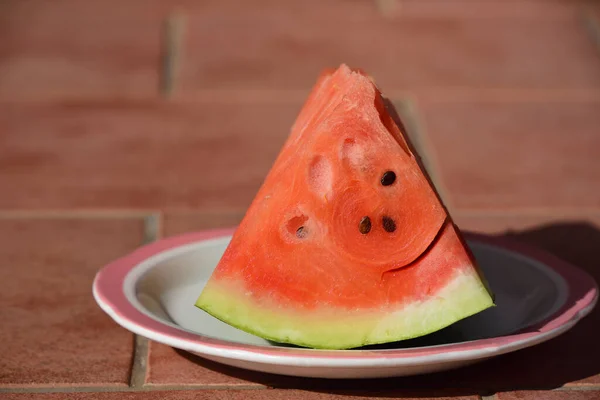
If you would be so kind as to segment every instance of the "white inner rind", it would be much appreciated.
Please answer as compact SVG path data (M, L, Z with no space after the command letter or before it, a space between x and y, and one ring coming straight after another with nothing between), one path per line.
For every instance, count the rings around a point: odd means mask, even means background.
M403 340L425 335L434 332L476 313L480 312L494 305L493 300L475 271L469 266L461 271L442 289L426 300L400 305L395 309L344 310L336 307L325 307L321 310L309 311L287 309L277 304L257 303L246 291L241 283L210 281L195 304L213 316L239 329L266 339L282 343L292 343L307 347L329 349L344 349Z

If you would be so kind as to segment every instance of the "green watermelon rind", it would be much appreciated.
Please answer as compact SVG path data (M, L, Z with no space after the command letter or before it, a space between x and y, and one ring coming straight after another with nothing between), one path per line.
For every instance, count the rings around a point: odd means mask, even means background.
M278 343L286 343L308 348L336 350L350 349L369 345L382 344L415 338L435 332L468 317L494 306L494 299L475 271L461 271L442 289L435 295L421 302L398 305L398 310L390 309L376 312L376 310L348 311L346 315L337 308L328 313L324 312L316 313L308 311L303 315L282 308L276 304L266 308L264 304L258 305L249 298L236 298L235 293L246 293L237 284L226 287L222 282L209 284L195 303L197 307L227 324L250 334Z

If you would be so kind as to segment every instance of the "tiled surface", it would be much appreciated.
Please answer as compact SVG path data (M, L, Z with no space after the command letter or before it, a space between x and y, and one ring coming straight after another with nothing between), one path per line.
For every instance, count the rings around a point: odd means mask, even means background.
M457 209L523 208L548 207L600 207L600 158L598 154L600 143L597 127L600 123L600 102L568 102L544 101L523 104L519 102L439 103L421 102L420 115L436 160L438 174L442 177L453 206Z
M292 378L230 368L151 341L148 354L133 354L134 336L111 321L93 302L90 289L93 276L100 267L146 241L196 230L236 226L265 176L319 70L343 62L366 69L401 109L412 135L461 228L510 237L539 246L590 272L599 282L600 208L600 167L597 111L600 104L600 21L597 2L582 0L435 0L279 2L275 0L198 2L189 0L76 1L10 0L0 3L0 315L0 399L308 399L414 398L491 399L600 399L600 367L596 333L600 325L598 309L569 332L549 342L457 371L407 378L344 381ZM157 236L143 231L142 216L150 212L161 217ZM174 43L166 41L167 19L175 10L180 18ZM174 83L172 97L165 97L160 87L167 77ZM137 368L129 386L131 364Z
M600 50L600 3L596 2L589 3L585 9L584 19L586 24L586 28L593 41Z
M269 383L276 383L277 379L271 376L226 366L189 354L155 342L151 341L148 366L147 383L151 385L171 385L180 384L218 386L226 385L230 386L261 387ZM163 235L166 237L206 229L227 228L236 226L243 216L243 211L223 211L214 213L174 212L165 213L163 220Z
M197 212L168 212L164 214L163 223L163 232L164 236L170 236L207 229L212 229L231 228L237 226L244 216L244 210L237 211L229 210L231 211Z
M538 246L547 247L550 251L559 252L569 249L574 245L589 246L587 251L582 252L574 250L564 256L567 258L580 257L580 259L570 261L593 263L589 258L596 238L594 233L600 230L600 213L591 213L586 210L581 211L573 210L559 210L553 211L541 210L527 212L499 211L493 212L459 211L452 214L455 222L462 230L487 233L494 235L522 236L529 241Z
M132 219L115 220L49 219L0 219L0 311L2 322L0 328L0 386L32 385L128 384L132 355L133 335L119 327L96 306L91 294L91 285L95 274L102 265L140 245L142 241L142 226L140 220Z
M136 400L140 399L149 400L156 400L160 399L171 400L262 400L270 399L277 400L360 400L365 398L359 395L355 396L294 390L293 391L271 390L237 390L221 391L203 390L194 392L186 391L163 392L129 393L79 393L67 394L63 393L55 394L10 394L3 398L10 400L30 399L35 400L53 400L57 399L74 400L122 400ZM434 398L402 396L402 398L409 400L426 400ZM453 397L452 400L477 400L477 397ZM380 397L376 396L368 397L374 400L388 399L388 396ZM435 397L436 400L451 400L447 397Z
M186 62L181 71L181 92L193 94L205 89L222 89L303 90L313 84L316 75L323 65L337 65L342 62L363 66L387 92L426 88L450 88L466 86L480 88L513 87L520 88L564 88L581 89L600 88L600 58L578 19L552 20L429 18L384 19L350 15L347 19L316 15L308 16L286 10L259 15L242 23L237 16L191 13L189 17L189 35L186 40ZM210 34L215 24L228 31L227 35L214 36ZM249 22L259 21L252 30L246 27Z
M503 392L518 389L553 389L565 386L574 388L595 387L600 385L600 365L597 361L600 355L595 332L600 324L600 309L595 309L589 316L568 332L552 340L533 347L499 357L474 366L428 377L422 377L407 379L407 384L426 385L445 387L466 388L496 392ZM541 248L589 272L596 280L600 281L599 259L596 254L600 239L600 214L593 216L559 213L552 215L524 215L505 213L498 213L492 216L456 213L455 218L457 224L464 230L506 236L511 239Z
M547 392L531 391L523 391L519 392L502 393L498 396L498 400L536 400L540 399L547 400L595 400L600 399L600 391L572 391L568 392L564 391Z
M112 0L100 2L80 2L73 0L55 2L8 0L0 4L0 18L1 32L0 47L2 54L0 61L0 100L71 98L98 96L137 97L154 95L157 90L160 43L159 18L150 19L147 11L128 9L119 2Z
M93 208L199 208L246 207L261 183L290 129L301 104L238 105L201 103L162 104L157 102L105 102L101 101L33 104L4 104L0 113L0 124L3 128L0 144L6 154L0 160L0 186L13 188L0 197L0 208L38 209Z
M180 351L159 343L151 342L150 349L147 378L147 383L151 385L176 385L181 384L211 386L242 386L247 388L264 386L261 382L261 374L225 366L193 355L184 351Z
M582 8L594 2L576 0L567 1L559 0L506 0L502 1L490 0L480 0L476 1L466 0L455 0L451 1L441 0L399 0L400 7L396 7L396 15L416 17L437 17L484 18L530 19L539 20L557 19L561 20L578 16Z
M600 325L600 309L596 308L591 314L574 328L556 339L522 351L499 358L490 362L487 370L477 370L471 379L480 379L490 371L495 369L505 371L502 375L494 375L492 381L501 388L517 387L521 388L534 387L586 386L600 385L600 347L595 333ZM557 213L551 216L498 215L491 217L456 214L456 221L462 229L507 236L508 238L532 245L545 250L572 264L585 270L600 283L600 258L597 254L597 249L600 242L600 214L590 217L583 215Z
M404 90L408 88L469 86L484 87L600 87L600 78L596 72L600 66L593 43L581 27L580 14L586 1L529 1L433 2L399 1L391 18L382 19L374 2L310 1L310 7L280 6L274 1L240 3L231 1L198 4L190 1L131 1L126 3L113 1L85 3L69 0L54 3L51 8L41 0L25 1L10 0L3 3L2 23L4 35L1 43L5 56L0 63L0 100L105 97L149 97L158 95L164 43L164 21L174 10L185 16L180 89L193 94L205 89L305 90L313 83L315 74L325 65L343 62L361 65L372 73L387 90ZM211 35L215 27L228 31L228 35ZM101 30L102 24L110 24L111 30ZM380 36L390 38L394 42L380 40ZM385 54L385 62L379 62L381 54Z

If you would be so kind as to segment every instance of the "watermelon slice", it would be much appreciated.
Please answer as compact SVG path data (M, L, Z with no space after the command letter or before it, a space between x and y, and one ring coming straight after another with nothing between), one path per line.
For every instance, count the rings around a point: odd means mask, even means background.
M337 70L323 72L300 112L288 138L211 277L196 302L196 306L232 326L273 341L313 348L344 349L409 339L436 331L494 305L493 297L478 267L402 132L394 112L373 82L363 73L341 65Z

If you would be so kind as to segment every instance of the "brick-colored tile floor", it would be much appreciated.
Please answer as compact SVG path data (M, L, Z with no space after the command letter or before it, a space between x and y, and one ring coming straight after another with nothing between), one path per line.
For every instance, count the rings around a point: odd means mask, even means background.
M225 386L234 388L240 386L246 388L264 387L260 382L261 374L255 372L232 368L210 361L156 342L150 343L149 368L146 381L148 385L176 385L213 386Z
M498 396L498 400L536 400L540 399L549 400L594 400L600 398L600 391L572 391L568 392L564 391L546 392L541 393L538 391L521 391L519 392L513 392L503 393Z
M104 1L80 2L71 0L49 3L42 1L9 1L0 4L0 24L2 28L2 57L0 61L0 100L51 100L56 97L79 98L92 96L121 97L139 97L150 96L156 93L160 55L160 18L151 18L147 9L138 1L137 11L114 0Z
M202 390L193 392L187 391L175 391L171 392L157 391L138 393L73 393L67 394L63 393L43 394L10 394L4 397L8 400L28 399L53 400L57 399L74 400L114 400L118 399L129 400L156 400L160 399L171 400L260 400L268 399L281 400L363 400L364 396L356 395L334 394L295 390L232 390L224 391ZM476 396L461 396L459 397L435 397L436 400L477 400ZM431 397L402 397L408 400L423 400L434 399ZM376 396L368 397L374 400L382 400L390 398ZM576 399L588 400L592 398L581 397Z
M91 296L90 289L93 278L99 266L141 245L143 240L143 228L141 219L96 219L60 218L12 219L0 219L0 307L2 318L0 333L0 386L79 385L128 385L134 340L132 334L115 326L111 319L98 308Z
M597 128L600 124L600 101L566 102L545 100L525 103L515 102L438 102L431 104L424 102L420 108L426 132L432 144L431 152L437 163L437 170L444 183L453 206L458 209L568 207L600 207L600 166L598 162L600 139Z
M267 13L253 12L251 18L240 22L239 15L228 10L208 12L203 8L189 10L189 37L186 43L189 59L182 70L182 89L184 93L206 89L303 89L310 85L323 64L337 64L344 62L363 65L388 92L433 87L465 87L574 88L600 88L600 77L597 73L600 63L594 43L590 41L577 15L566 15L562 18L492 18L495 9L482 8L480 19L459 14L428 18L425 9L421 17L403 18L401 14L385 20L373 13L355 13L339 3L336 17L320 7L313 13L300 13L288 7L279 7ZM210 35L215 25L227 31L228 35ZM512 2L512 9L518 8L518 2ZM248 24L255 24L253 29L248 29Z
M200 2L188 0L77 1L9 0L0 3L0 321L0 399L290 399L323 400L398 398L492 400L600 400L599 309L570 331L547 343L454 371L407 378L345 381L293 378L248 371L221 365L133 335L116 324L93 303L91 281L100 267L148 241L192 231L236 226L274 159L318 71L343 62L366 69L399 108L412 139L461 229L506 236L543 248L584 269L600 282L600 135L600 9L594 0L388 0L282 2L274 0Z
M0 209L139 208L165 208L244 207L249 204L283 143L300 105L280 103L235 105L220 103L189 103L163 104L159 102L71 102L4 104L0 116L0 125L5 128L0 143L6 154L0 160L0 185L12 188L0 197Z

